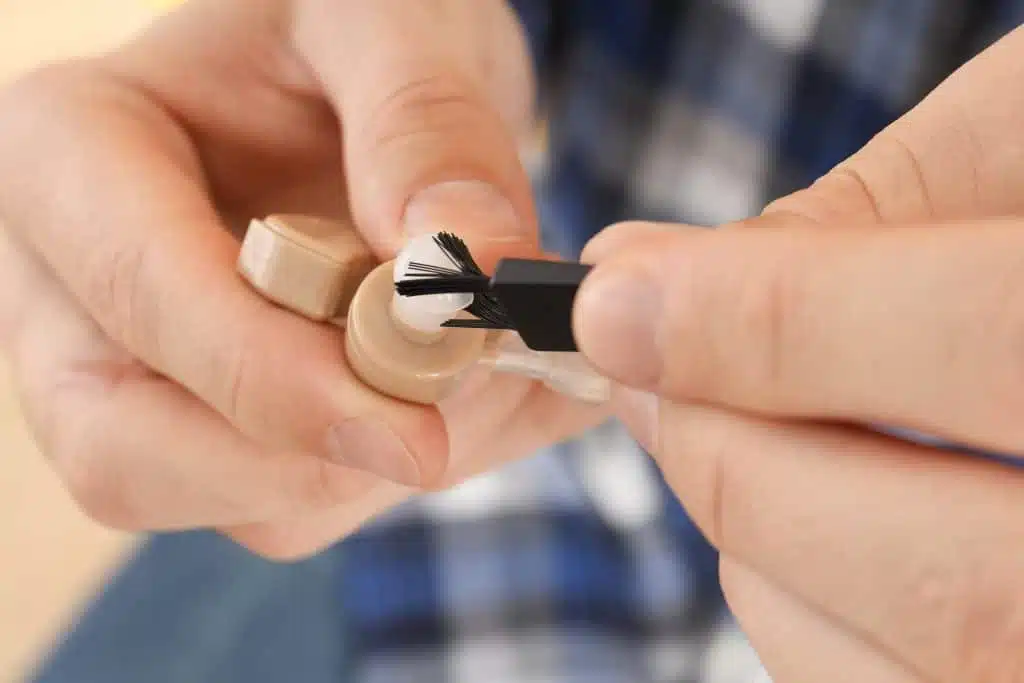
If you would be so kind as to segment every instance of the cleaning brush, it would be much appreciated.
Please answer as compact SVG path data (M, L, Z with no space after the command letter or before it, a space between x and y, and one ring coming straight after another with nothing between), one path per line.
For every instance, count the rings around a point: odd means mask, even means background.
M442 327L506 330L515 330L528 347L536 351L578 351L572 333L572 309L576 293L591 266L572 262L509 258L500 260L493 275L489 277L480 268L464 241L451 233L442 232L434 236L434 241L451 263L450 267L413 262L409 264L405 277L396 283L396 292L402 296L413 297L440 294L473 294L473 301L465 310L473 319L454 318L443 323Z

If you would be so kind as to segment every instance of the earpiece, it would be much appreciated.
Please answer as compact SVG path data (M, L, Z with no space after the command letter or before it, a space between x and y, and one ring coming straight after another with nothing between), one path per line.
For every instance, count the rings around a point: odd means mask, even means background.
M251 221L242 243L237 265L240 273L257 291L270 300L314 321L345 320L350 303L358 287L377 264L377 259L355 230L345 223L311 216L295 215L271 215L264 219Z
M576 290L589 269L578 263L504 259L491 278L482 272L462 239L444 232L411 239L394 259L381 264L351 223L310 216L279 214L252 221L241 245L237 266L242 277L267 299L313 321L328 322L345 327L345 353L352 371L368 386L390 397L421 404L435 404L454 392L467 372L478 366L540 380L553 389L588 402L603 402L609 398L610 385L576 352L571 332L571 309Z
M237 266L242 276L264 297L298 314L315 321L329 321L345 327L345 351L351 369L363 382L380 392L398 399L424 404L436 404L454 390L465 372L478 364L485 351L486 330L453 331L441 326L473 302L472 294L440 294L413 299L395 293L395 283L407 276L408 264L424 262L444 265L446 257L429 236L410 242L394 261L380 263L350 223L300 215L275 215L251 222L242 243Z

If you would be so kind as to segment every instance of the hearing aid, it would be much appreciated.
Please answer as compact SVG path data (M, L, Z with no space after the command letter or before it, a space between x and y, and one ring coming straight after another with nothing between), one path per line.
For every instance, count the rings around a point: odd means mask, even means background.
M242 243L237 264L239 272L259 293L273 302L314 321L343 320L347 317L348 308L360 284L378 264L373 254L356 232L344 223L313 216L279 214L251 221Z
M492 279L481 272L462 240L446 232L409 239L394 259L380 262L349 221L295 214L275 214L250 222L239 252L237 270L253 289L270 301L310 320L343 327L346 358L354 374L369 387L392 398L425 405L437 404L454 392L469 372L478 366L542 381L551 388L591 403L608 400L610 385L581 358L571 342L570 312L572 297L587 269L579 265L512 259L501 262Z

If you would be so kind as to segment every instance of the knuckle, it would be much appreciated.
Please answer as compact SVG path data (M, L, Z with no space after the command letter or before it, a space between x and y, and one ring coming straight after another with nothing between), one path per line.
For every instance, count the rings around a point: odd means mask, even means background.
M718 379L729 367L726 351L711 338L717 336L716 331L700 328L698 321L716 319L707 315L717 310L718 293L714 288L706 286L705 265L684 255L677 261L671 282L671 295L663 301L668 311L656 321L656 346L659 353L667 359L678 358L684 362L663 362L657 389L667 390L673 388L692 396L711 397L715 395ZM673 349L671 355L666 353L669 348ZM690 361L699 358L699 362Z
M834 222L855 219L861 216L860 201L863 197L856 193L852 195L847 189L848 181L841 178L841 174L830 174L818 180L813 185L775 199L768 204L757 219L745 221L747 227L789 226L800 225L818 227Z
M716 367L720 372L710 379L712 389L729 385L749 396L762 395L792 379L793 369L789 367L790 358L800 357L798 333L801 324L799 318L803 305L804 290L801 279L796 275L802 270L791 263L792 250L784 249L785 256L773 258L767 254L756 267L734 275L735 285L725 291L731 300L712 302L716 307L706 319L712 319L722 311L731 311L731 315L725 318L725 327L715 338L721 348L718 353ZM730 377L730 382L720 382L721 377Z
M317 459L313 465L313 476L307 477L307 486L303 498L315 508L328 508L342 500L345 492L344 486L340 485L343 481L338 475L336 470L330 463Z
M727 440L720 438L713 438L705 446L709 464L709 497L704 516L709 541L717 547L722 548L726 547L726 512L730 509L733 487L728 464L732 459L728 456L731 446Z
M791 274L794 270L780 267L771 269L770 274L755 286L748 286L745 291L750 305L740 307L740 335L748 332L760 343L761 353L754 357L760 359L760 366L754 370L753 382L773 387L789 374L786 366L787 350L792 348L789 331L795 327L793 319L799 309L797 302L799 294L798 281Z
M109 528L127 531L136 531L140 529L127 492L120 478L102 458L84 451L55 458L61 476L71 498L85 515L96 523Z
M888 137L889 143L894 155L905 169L905 176L913 194L917 198L919 206L919 213L923 214L923 218L931 219L940 214L935 200L938 198L932 196L932 188L926 173L926 167L916 147L906 141L893 131Z
M805 219L815 223L820 222L815 218L814 205L812 201L817 198L812 186L776 198L767 203L761 213L762 216L793 216L799 219ZM758 225L753 221L747 221L748 225ZM821 179L817 183L822 183Z
M876 147L870 147L840 164L809 186L775 199L764 208L759 219L750 223L757 226L772 225L805 225L815 227L826 226L837 223L863 222L873 224L884 222L889 217L882 212L889 211L885 196L871 179L871 166L873 157L867 156L867 149L874 155L879 148L875 142Z
M901 128L892 128L882 133L863 149L835 168L817 183L814 189L834 207L829 213L834 217L849 219L866 213L873 222L882 223L931 219L941 214L939 204L948 204L949 198L937 194L928 171L929 165L922 155L920 147L906 138Z
M84 297L98 320L103 322L112 336L134 350L154 350L159 340L156 322L160 318L158 310L159 301L152 294L149 284L151 250L141 243L105 250L101 246L89 267L88 283L84 290Z
M252 370L251 353L246 345L232 351L225 366L224 376L221 382L224 407L223 411L230 421L237 423L244 421L244 412L246 408L246 394Z
M402 145L418 138L439 133L457 133L461 135L480 127L483 112L487 111L478 92L468 81L447 75L428 75L410 80L386 94L368 119L370 128L368 139L379 149Z
M189 387L194 394L201 396L229 423L266 447L277 448L310 456L325 452L325 437L334 421L343 417L329 386L317 382L319 376L311 376L313 384L295 374L295 364L282 356L277 344L270 342L258 320L255 324L241 323L230 337L216 342L200 354L190 358ZM290 474L289 486L313 486L296 483L295 474ZM308 467L299 477L310 477Z
M837 202L847 204L864 206L864 212L871 216L873 221L881 223L885 221L882 198L862 170L855 157L849 161L837 167L818 183L817 191L824 193L826 186L837 194ZM838 212L840 217L846 217L844 212Z
M300 481L296 493L302 507L316 509L328 509L369 490L372 485L372 476L343 468L321 458L311 458L311 468L305 469Z
M315 398L307 397L302 405L284 403L281 394L289 392L292 386L273 371L276 355L269 351L264 341L265 336L254 330L239 330L237 336L223 344L212 347L202 358L197 357L195 393L209 398L214 408L229 422L257 439L268 438L268 445L297 447L304 451L316 445L301 438L299 444L293 441L301 434L305 434L310 425L321 426L322 403ZM267 429L273 424L280 425L288 423L295 429L272 433ZM328 425L322 424L324 432Z
M84 379L73 373L62 377L30 402L38 404L45 400L46 406L34 416L41 444L71 499L88 518L103 526L124 531L140 531L144 528L138 496L108 445L111 431L100 406L104 398L94 402L83 403L71 398L78 382L89 382L92 387L95 379ZM99 379L105 383L119 381L117 376Z

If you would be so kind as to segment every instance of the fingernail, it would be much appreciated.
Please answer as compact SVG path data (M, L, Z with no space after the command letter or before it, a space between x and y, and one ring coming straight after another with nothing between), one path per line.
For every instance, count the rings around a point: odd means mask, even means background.
M574 322L580 348L584 355L606 375L633 387L650 387L659 378L661 370L661 350L656 336L657 324L662 314L662 295L660 289L648 273L638 266L616 265L602 270L599 265L585 280L574 304Z
M620 418L631 434L641 445L645 450L652 454L657 454L659 434L659 400L656 395L646 392L624 387L616 387L613 394L613 400Z
M416 194L406 208L403 227L406 237L410 237L442 231L448 231L458 234L469 234L492 241L521 241L526 235L520 219L512 204L495 187L480 181L451 181L432 186Z
M328 439L328 451L332 459L341 465L365 471L406 486L418 486L421 482L421 474L419 466L403 440L384 424L374 420L354 418L332 427Z

